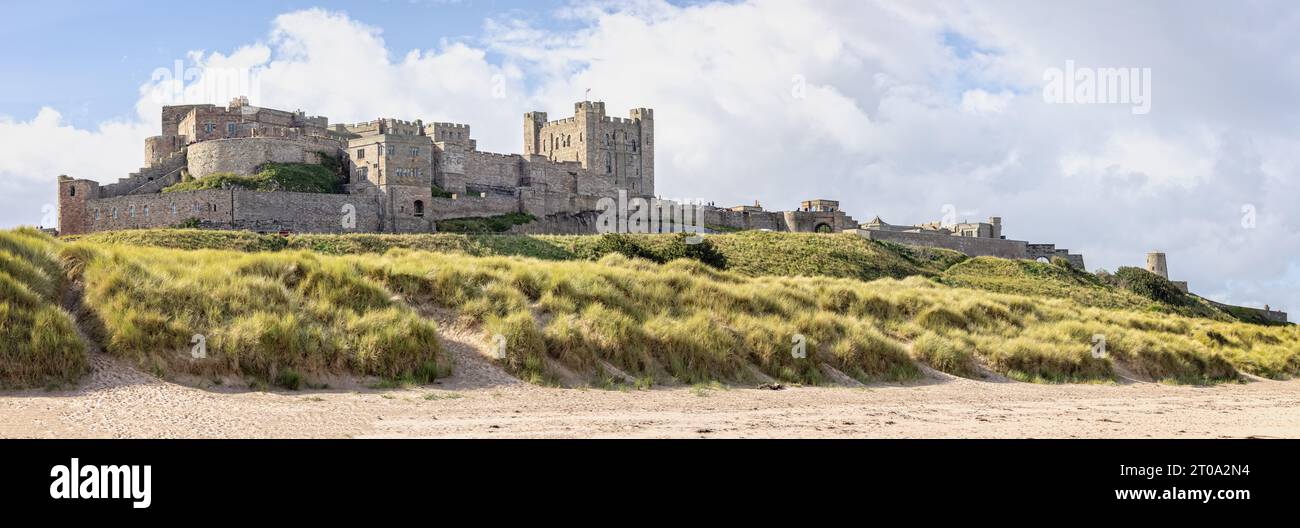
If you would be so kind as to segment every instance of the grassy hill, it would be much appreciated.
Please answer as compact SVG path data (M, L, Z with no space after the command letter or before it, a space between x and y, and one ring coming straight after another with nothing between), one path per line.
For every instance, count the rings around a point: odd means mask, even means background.
M689 248L682 235L611 234L598 236L582 235L513 235L446 233L426 234L264 235L243 231L216 231L185 229L148 229L104 232L68 238L100 244L114 244L183 249L220 249L240 251L275 251L303 249L333 255L384 253L395 248L440 252L456 252L476 256L520 256L549 260L596 260L613 252L663 263L699 250L711 256L719 268L747 275L824 276L871 280L884 277L901 278L914 275L936 276L953 263L966 259L964 255L950 250L915 248L866 240L850 234L835 235L746 231L732 234L708 235L700 248Z
M987 291L1041 297L1069 299L1084 306L1177 314L1221 320L1232 320L1231 316L1190 295L1183 294L1165 279L1140 269L1122 268L1124 280L1104 280L1096 275L1065 266L1025 260L1010 260L991 257L976 257L949 267L939 278L940 282L953 286L979 289Z
M679 258L693 258L720 269L750 276L820 276L874 280L880 278L930 277L951 286L1035 297L1070 299L1085 306L1179 314L1188 316L1259 323L1252 313L1233 314L1213 306L1198 297L1179 292L1168 281L1137 268L1122 268L1114 275L1100 276L1060 265L985 257L971 258L954 251L866 240L851 234L780 233L751 231L707 235L702 245L685 244L685 235L610 234L606 235L517 235L454 233L421 234L261 235L249 232L163 229L105 232L72 238L91 242L185 249L226 249L240 251L278 251L303 249L330 255L379 254L395 249L461 253L476 256L520 256L549 260L596 260L611 253L663 263Z
M455 369L442 352L433 314L449 314L460 324L480 330L486 343L499 334L507 347L501 365L521 378L545 385L576 377L594 385L724 382L750 383L768 377L791 383L823 384L832 369L862 381L905 380L920 377L919 363L961 376L979 377L986 370L1033 382L1091 382L1112 380L1119 365L1155 379L1194 384L1236 380L1239 372L1278 378L1300 375L1300 331L1295 327L1265 327L1152 309L1151 300L1055 266L974 258L939 272L952 255L911 253L849 237L761 233L709 236L710 246L686 250L675 237L531 237L436 235L259 236L251 234L164 230L98 234L63 243L27 232L5 233L7 277L30 292L13 294L26 315L13 318L16 346L8 345L3 383L19 386L74 379L85 369L85 354L65 313L58 309L59 291L83 291L80 323L104 350L161 375L244 379L293 387L339 373L422 382ZM194 335L205 336L206 357L193 357ZM806 344L805 358L790 352L800 335ZM1092 354L1098 335L1105 337L1105 355ZM195 249L206 244L228 246L224 249ZM964 280L976 287L950 286Z
M165 193L236 187L259 191L281 191L315 193L341 193L342 179L338 168L329 164L323 165L296 163L266 163L257 174L247 176L231 173L211 174L205 177L177 183L161 190Z
M87 369L88 363L85 347L78 335L70 315L59 306L67 287L63 269L56 258L54 251L59 244L50 237L34 229L19 229L11 231L0 231L0 388L26 387L56 385L75 381Z

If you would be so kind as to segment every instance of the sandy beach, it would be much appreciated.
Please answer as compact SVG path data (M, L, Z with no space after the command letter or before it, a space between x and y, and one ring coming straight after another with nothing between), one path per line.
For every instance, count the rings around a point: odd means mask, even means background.
M1300 437L1300 380L1276 381L1261 380L1207 387L1176 386L1140 381L1087 385L1041 385L1000 380L977 381L933 373L920 383L860 386L760 388L746 387L682 387L630 390L548 388L522 383L462 346L457 353L457 374L430 386L377 390L360 385L320 390L262 392L222 387L201 388L160 380L102 354L95 354L93 371L76 389L55 391L35 390L0 393L0 436L48 438L328 438L337 437L480 438L1078 438L1189 438Z

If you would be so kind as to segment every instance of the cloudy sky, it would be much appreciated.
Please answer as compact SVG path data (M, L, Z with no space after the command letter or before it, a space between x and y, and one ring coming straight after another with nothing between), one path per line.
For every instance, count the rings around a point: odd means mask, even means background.
M568 116L587 91L618 117L634 106L656 109L657 192L665 197L789 209L805 198L835 198L861 222L877 215L894 224L940 220L949 209L962 221L1002 215L1008 237L1050 243L1084 253L1090 270L1142 264L1147 250L1166 251L1172 278L1190 281L1193 291L1224 301L1300 311L1300 103L1300 7L1292 2L969 2L760 0L745 2L528 2L447 0L354 3L254 2L205 9L184 3L59 5L51 1L11 6L1 23L0 98L0 227L53 222L54 181L58 173L110 182L141 166L144 137L158 133L158 108L167 101L224 103L232 93L204 75L188 78L187 91L156 71L247 72L254 104L324 115L337 122L389 117L471 123L482 150L519 152L523 112L544 109L554 118ZM1076 72L1098 68L1136 68L1133 86L1149 71L1148 113L1136 113L1131 102L1070 103L1045 97L1045 85L1070 64ZM1070 85L1090 85L1080 72Z

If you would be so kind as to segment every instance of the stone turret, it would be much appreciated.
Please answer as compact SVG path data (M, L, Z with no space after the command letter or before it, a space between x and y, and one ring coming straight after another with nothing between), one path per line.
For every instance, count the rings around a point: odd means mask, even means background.
M1147 254L1146 266L1146 270L1168 280L1168 275L1167 262L1165 253L1153 251Z

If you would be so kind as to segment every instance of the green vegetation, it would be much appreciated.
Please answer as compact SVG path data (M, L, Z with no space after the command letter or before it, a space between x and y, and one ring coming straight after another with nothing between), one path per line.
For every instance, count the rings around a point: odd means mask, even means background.
M1200 301L1183 294L1162 278L1136 268L1126 268L1162 281L1167 288L1154 295L1146 282L1139 288L1126 286L1127 281L1116 282L1105 275L1098 276L1069 266L1043 263L1025 260L1010 260L991 257L976 257L954 265L941 275L940 281L947 285L979 289L994 292L1040 297L1069 299L1083 306L1169 313L1223 320L1232 319L1228 315ZM1131 276L1131 272L1125 271L1125 277Z
M5 353L24 360L4 362L7 383L28 385L75 379L85 368L85 355L68 316L56 307L68 284L84 284L82 325L106 351L162 375L187 374L209 379L235 375L266 386L311 387L311 378L338 372L374 376L387 387L421 383L449 372L430 315L450 314L461 325L481 330L485 344L504 339L506 354L499 363L520 378L543 385L587 383L597 386L750 383L769 377L786 384L824 384L825 366L862 381L905 381L921 376L917 362L960 376L981 378L990 371L1030 382L1105 382L1122 369L1153 379L1181 383L1211 383L1234 380L1243 372L1277 379L1300 375L1300 328L1242 324L1196 299L1174 296L1158 282L1125 270L1115 277L1099 277L1067 266L990 258L965 259L946 251L897 247L852 236L747 232L705 236L702 243L688 244L688 235L532 236L455 234L407 235L277 235L171 229L99 233L61 242L29 230L2 233L0 265L6 325ZM38 328L61 347L20 348ZM43 309L56 325L11 315ZM806 358L790 353L795 335L805 336ZM206 338L206 358L192 355L196 333ZM1093 354L1104 339L1104 355Z
M245 232L171 229L167 230L133 230L97 233L69 238L88 242L183 249L222 249L240 251L273 251L302 249L333 255L371 253L380 254L396 248L440 252L457 252L475 256L521 256L549 260L597 260L611 253L663 263L679 258L695 258L718 268L751 276L826 276L872 280L883 277L902 278L913 275L936 276L952 264L967 257L950 250L915 248L866 240L851 234L824 235L804 233L745 232L702 236L705 244L685 244L686 234L656 235L639 234L575 235L524 235L440 232L435 234L353 234L337 235L297 234L286 236Z
M1273 326L1289 326L1291 323L1280 322L1268 319L1258 312L1254 310L1243 307L1224 305L1219 305L1217 307L1239 321L1258 325ZM1208 302L1203 299L1196 297L1201 302Z
M303 252L269 253L240 253L101 246L79 243L61 247L58 254L68 265L71 278L85 283L84 303L91 334L109 354L131 360L143 369L160 375L187 374L208 378L227 376L250 378L294 389L303 383L306 376L344 372L390 379L410 378L426 382L446 369L440 351L436 326L397 300L348 262ZM201 340L205 350L195 351Z
M69 314L60 308L59 303L67 287L62 268L54 255L57 244L51 237L29 227L10 231L0 231L0 388L18 388L62 385L73 382L88 369L87 353Z
M437 198L451 198L453 194L439 187L436 183L432 183L431 186L432 197Z
M1194 298L1182 292L1171 282L1165 278L1141 268L1131 267L1119 267L1115 274L1105 276L1109 283L1146 298L1165 305L1190 307L1197 304Z
M524 213L508 213L508 214L485 217L476 217L445 219L436 222L438 231L448 233L503 233L509 231L513 226L527 224L537 220L533 215Z
M177 183L163 189L162 192L176 192L237 187L258 191L282 191L312 193L341 193L343 179L340 175L340 169L328 163L319 165L298 163L268 163L260 167L258 174L247 176L230 173L211 174L205 177Z

